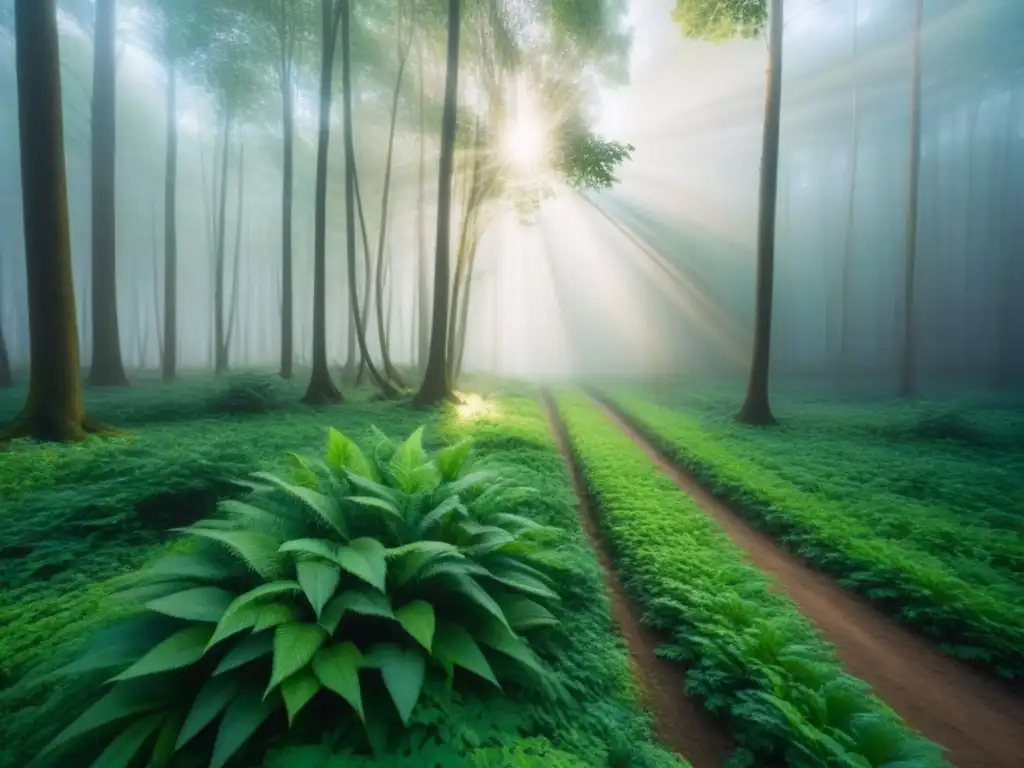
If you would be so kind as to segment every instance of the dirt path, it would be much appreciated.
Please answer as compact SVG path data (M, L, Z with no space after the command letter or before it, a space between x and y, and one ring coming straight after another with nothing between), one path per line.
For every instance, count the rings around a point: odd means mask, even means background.
M598 401L605 414L716 521L737 545L745 550L756 565L772 577L834 646L848 672L870 684L876 693L910 725L931 740L950 749L949 759L959 768L1024 768L1024 697L1015 697L1010 691L967 666L937 651L931 644L876 611L867 602L849 592L783 549L769 536L756 529L665 456L614 409Z
M696 768L720 768L735 748L723 725L702 707L699 701L684 694L685 673L681 664L657 657L654 651L668 640L653 628L641 624L642 611L632 603L614 568L609 549L599 531L578 469L572 457L564 427L550 398L546 394L543 399L551 427L578 499L578 509L583 529L602 567L613 619L628 646L635 677L642 692L644 705L653 713L655 734L666 747L686 758Z

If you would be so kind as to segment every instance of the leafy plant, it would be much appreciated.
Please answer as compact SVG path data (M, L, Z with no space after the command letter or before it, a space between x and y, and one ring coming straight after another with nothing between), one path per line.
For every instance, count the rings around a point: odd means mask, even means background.
M506 481L498 470L472 468L472 442L463 441L429 456L422 447L422 427L397 446L380 433L369 454L332 428L323 460L292 455L294 469L289 479L263 472L251 476L249 496L220 502L225 517L205 520L183 529L194 548L165 558L126 580L120 597L141 602L143 610L95 636L78 659L57 674L74 677L86 692L95 688L97 673L109 678L91 705L48 746L36 761L74 749L75 765L127 765L141 755L155 768L210 754L208 765L221 768L249 743L265 722L283 712L290 728L304 711L327 706L333 719L356 718L370 743L395 719L408 726L429 675L442 675L450 686L466 672L500 690L501 676L555 686L523 634L557 622L548 608L559 599L543 566L548 529L507 510L531 490ZM374 685L386 692L389 709L369 706Z
M281 399L274 381L271 377L251 374L239 374L230 378L225 389L210 399L209 408L211 412L232 415L268 413L280 407Z

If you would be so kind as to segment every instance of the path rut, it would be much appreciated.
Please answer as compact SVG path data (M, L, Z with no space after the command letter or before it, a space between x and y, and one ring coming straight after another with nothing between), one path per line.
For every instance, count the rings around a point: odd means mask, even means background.
M832 644L847 671L870 684L876 694L925 737L948 748L950 761L959 768L1024 768L1024 699L968 666L939 652L928 642L882 614L864 600L851 593L782 548L772 538L752 526L729 505L713 495L664 454L615 408L595 398L596 404L648 457L722 527L726 534L749 555L750 559L790 596Z
M641 623L642 611L632 602L615 569L609 548L598 529L579 470L573 458L563 424L550 397L546 393L543 398L552 432L561 453L578 500L578 511L585 534L602 567L613 619L625 641L629 650L635 678L641 690L644 704L653 714L655 734L663 745L685 758L696 768L720 768L736 747L721 723L703 708L701 704L684 693L685 671L682 664L657 657L654 651L669 640L656 630Z

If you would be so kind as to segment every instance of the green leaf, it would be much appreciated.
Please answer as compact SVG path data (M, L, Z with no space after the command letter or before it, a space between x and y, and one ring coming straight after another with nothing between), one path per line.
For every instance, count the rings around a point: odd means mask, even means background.
M325 633L318 625L301 622L290 622L276 627L274 634L274 648L272 677L267 687L267 694L286 678L294 674L307 665L325 640Z
M361 720L365 719L358 671L363 665L363 656L353 643L349 642L318 650L313 659L313 671L323 685L347 701L357 713Z
M382 591L386 589L386 580L387 568L386 555L387 551L383 544L372 538L365 537L355 539L350 542L349 547L359 553L366 561L370 569L371 580L367 580Z
M458 496L452 496L441 502L438 506L422 517L417 526L417 532L420 536L424 536L438 526L444 523L447 516L457 513L458 518L468 516L468 511L461 501Z
M326 454L326 460L329 466L341 475L345 469L356 475L375 481L379 479L371 464L361 450L354 442L337 430L330 428L328 434L328 444Z
M72 740L96 730L129 717L161 709L165 704L162 700L136 681L116 685L104 696L89 707L41 751L40 757L53 751Z
M214 676L225 673L263 656L271 654L273 650L273 633L267 632L261 632L244 638L223 657L213 673Z
M444 485L438 489L438 494L445 498L462 494L484 484L497 481L499 477L498 473L493 470L479 470L470 473L450 483Z
M450 623L443 623L436 629L434 643L433 656L447 667L458 666L475 674L501 688L486 658L473 638L463 627Z
M525 573L517 573L507 572L499 576L492 572L488 578L518 592L556 602L560 601L560 597L543 582Z
M516 633L544 627L556 625L558 621L548 609L532 600L516 595L501 598L501 604L509 625Z
M120 681L186 667L198 661L202 656L206 645L213 633L213 627L206 625L190 626L178 632L154 647L140 659L128 668L112 679Z
M287 456L293 464L292 475L292 479L295 484L306 488L317 489L319 485L319 479L310 462L308 459L295 452L289 452Z
M467 439L440 450L436 455L436 464L443 480L449 482L456 480L460 475L473 447L473 440Z
M348 538L347 525L340 506L335 499L318 491L292 484L266 472L259 472L252 475L258 479L266 481L293 498L301 502L321 520L336 532L344 539Z
M431 649L435 627L435 613L433 607L425 601L417 600L401 607L395 611L395 617L405 630L429 653Z
M296 565L298 580L317 617L319 618L324 606L333 595L340 581L340 568L336 565L314 560L300 562Z
M287 712L290 727L300 710L312 699L321 688L321 683L310 668L306 668L282 681L281 690Z
M362 615L375 616L394 620L394 614L386 596L380 592L372 591L349 590L332 599L325 608L320 619L320 625L324 630L333 635L345 614L351 612Z
M246 528L258 527L262 529L274 529L280 527L282 521L279 514L247 502L234 499L228 499L218 503L218 507L228 516Z
M256 689L237 696L225 713L221 721L214 747L210 768L222 768L227 762L248 740L268 717L281 706L281 699L278 695L262 701Z
M115 737L92 764L93 768L127 768L134 760L147 740L160 726L164 718L162 714L154 714L136 721L130 726Z
M426 661L421 652L412 648L406 649L390 643L376 645L367 655L366 659L368 664L380 669L386 686L404 724L408 725L410 717L420 696L425 678Z
M425 493L435 490L442 480L439 471L433 463L427 462L414 469L409 475L409 493Z
M515 636L504 626L496 622L492 622L486 627L475 631L476 640L512 658L538 674L544 675L545 671L541 665L539 660L524 640Z
M464 555L457 546L447 542L427 540L414 542L391 549L387 551L387 558L392 561L391 572L395 586L401 586L416 577L419 571L434 562L444 559L464 559Z
M207 553L198 552L164 557L142 571L141 574L147 581L184 579L205 582L218 582L232 575L232 570L227 564L218 561Z
M214 541L226 546L233 554L264 579L274 579L280 572L280 563L278 554L279 542L268 534L253 531L225 530L192 526L181 530L185 533Z
M217 623L235 598L234 594L218 587L206 586L191 589L149 601L145 607L158 613L176 618L192 621Z
M271 604L252 606L256 616L253 628L253 632L259 632L296 619L297 617L295 611L291 605L284 604L270 603Z
M334 560L346 571L381 591L385 591L385 582L381 575L381 570L378 565L370 563L362 551L349 547L338 548ZM380 562L383 566L386 574L386 564L383 559L383 551L379 554Z
M293 540L286 542L280 546L279 552L284 553L298 553L311 555L334 561L338 545L330 540L307 538Z
M470 545L463 547L463 552L472 557L481 557L501 549L507 545L516 542L516 537L504 529L496 527L487 527L476 532Z
M389 500L383 499L373 496L348 496L347 501L357 504L362 507L386 512L389 517L396 522L404 523L405 519L402 513L396 504Z
M239 687L236 677L215 676L208 679L196 696L175 743L175 750L180 750L223 712L238 693Z
M463 594L511 630L509 623L501 607L490 595L473 577L462 574L449 574L438 578L434 582L441 582L450 587L453 591Z
M184 712L176 711L165 717L162 724L151 753L149 768L168 768L174 756L176 741L185 717Z
M421 426L406 440L397 448L389 463L389 469L399 488L408 493L414 490L413 474L416 469L429 460L422 446L424 427Z
M289 580L280 580L261 585L233 599L223 612L215 631L209 642L209 648L230 635L255 625L259 613L244 610L261 600L286 594L292 594L300 592L302 588L299 583Z

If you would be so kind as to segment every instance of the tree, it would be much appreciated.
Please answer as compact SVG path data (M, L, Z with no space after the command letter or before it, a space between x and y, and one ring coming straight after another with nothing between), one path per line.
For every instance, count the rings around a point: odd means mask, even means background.
M91 131L92 153L92 362L88 382L95 386L128 386L128 380L123 367L117 309L115 180L116 148L116 0L95 0L95 15Z
M851 145L849 161L845 241L842 263L841 294L840 346L839 367L841 372L845 372L848 368L852 329L852 277L855 248L856 220L856 206L860 152L860 133L861 123L860 90L859 31L859 1L853 1L852 73L853 81L851 112Z
M782 83L783 43L783 0L677 0L673 16L687 37L720 40L736 36L752 37L760 33L767 20L769 24L768 56L759 200L755 321L752 359L745 400L737 416L739 422L756 426L776 425L769 403L769 373L774 273L774 258Z
M339 26L343 13L347 15L349 0L322 0L321 10L322 34L320 81L319 92L319 124L316 166L314 230L313 350L312 371L304 402L311 404L341 403L343 396L333 382L327 363L326 340L326 210L328 158L330 134L333 68ZM351 183L350 170L346 164L346 193L347 203L346 218L349 223L350 258L354 258L354 221L349 187Z
M15 0L16 64L31 359L28 397L23 408L5 434L7 438L28 437L50 441L81 440L99 428L86 418L80 378L77 325L69 233L61 99L59 42L56 15L56 0Z
M3 263L3 254L0 252L0 388L8 388L12 386L13 382L9 356L4 335L3 326L4 315L3 310L3 295L2 291L3 283L2 275Z
M914 297L916 281L917 239L921 126L920 104L921 98L921 36L923 20L923 0L916 0L913 39L913 52L909 144L908 201L904 246L904 295L902 319L902 346L900 362L900 374L899 395L908 398L914 393L914 360L915 354Z
M447 347L450 282L450 226L452 187L458 94L460 29L461 25L461 0L449 0L445 92L442 122L439 174L432 317L430 343L426 368L421 386L414 398L414 404L428 406L455 399L448 373Z

